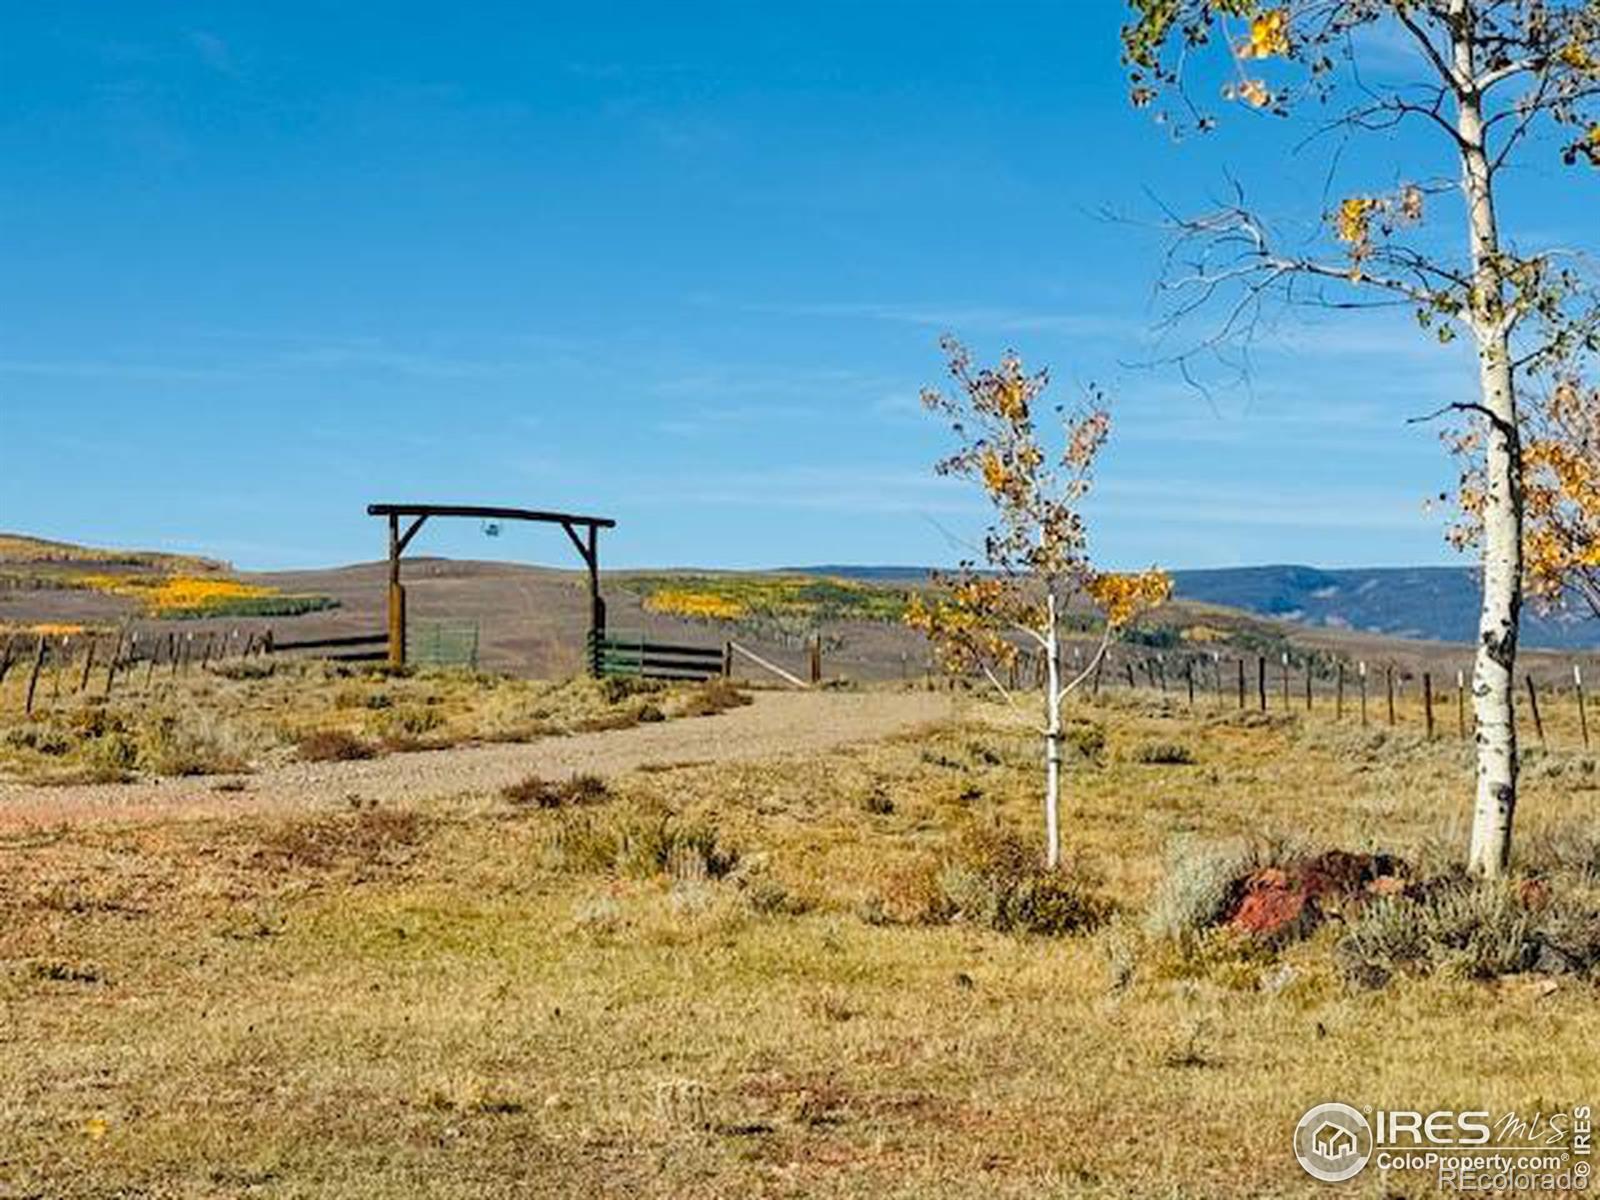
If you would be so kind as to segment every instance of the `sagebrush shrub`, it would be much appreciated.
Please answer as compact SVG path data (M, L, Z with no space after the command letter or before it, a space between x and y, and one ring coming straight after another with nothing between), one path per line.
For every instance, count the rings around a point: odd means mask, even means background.
M138 761L138 747L133 738L122 732L108 732L91 739L85 744L84 754L89 781L103 783L124 782L129 778Z
M614 705L634 696L659 694L663 689L663 684L658 681L628 676L606 676L597 681L597 687L601 698L607 705Z
M1471 979L1484 979L1527 971L1589 971L1600 963L1600 911L1580 896L1555 892L1544 885L1525 880L1479 880L1462 873L1426 884L1412 893L1381 898L1365 906L1337 949L1349 977L1376 986L1398 972L1437 973Z
M244 738L230 726L202 710L186 710L183 714L163 713L143 727L139 741L138 764L157 775L174 776L238 773L249 769L248 746Z
M312 730L301 733L295 740L297 754L302 760L316 762L353 761L371 758L376 754L376 748L364 739L345 730L328 728Z
M547 863L555 869L639 877L667 874L680 880L721 879L738 864L738 851L724 842L714 825L683 821L670 812L622 813L601 821L587 814L570 814L555 827L547 843Z
M924 860L890 873L863 914L870 922L934 924L959 921L998 931L1058 935L1092 930L1110 915L1111 907L1081 871L1068 867L1050 871L1043 865L1040 855L1012 829L976 824L963 832L942 862Z
M501 797L511 804L549 809L602 803L610 798L611 794L605 781L594 774L578 774L560 783L549 782L534 774L501 789Z
M1169 844L1164 870L1146 918L1147 930L1156 937L1179 940L1187 939L1221 921L1237 900L1239 881L1253 870L1265 865L1263 851L1242 841L1206 845L1184 837Z
M1584 882L1600 882L1600 830L1593 827L1568 824L1553 830L1543 832L1530 839L1525 857L1532 864L1541 869L1565 875Z
M270 677L276 673L277 665L273 659L266 657L256 657L243 659L231 659L213 663L207 668L210 672L223 678L237 681L258 680Z
M1094 722L1078 721L1068 725L1064 732L1066 746L1077 758L1088 761L1097 761L1105 750L1107 739L1105 727Z
M681 700L679 706L680 715L690 717L714 715L729 709L752 703L752 697L729 680L721 677L713 677L700 685Z
M401 741L420 737L437 729L444 724L444 717L437 709L426 705L408 704L383 711L376 724L380 734L387 739Z
M1143 743L1136 747L1132 756L1135 762L1148 765L1192 765L1196 760L1191 748L1179 743L1154 741Z

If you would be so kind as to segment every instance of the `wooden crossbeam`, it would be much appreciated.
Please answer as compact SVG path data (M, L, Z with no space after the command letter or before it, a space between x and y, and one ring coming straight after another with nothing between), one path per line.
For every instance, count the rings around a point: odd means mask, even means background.
M373 516L446 517L462 517L495 520L522 520L603 528L614 528L616 523L613 519L596 516L498 506L416 504L412 503L374 503L367 506L368 514Z

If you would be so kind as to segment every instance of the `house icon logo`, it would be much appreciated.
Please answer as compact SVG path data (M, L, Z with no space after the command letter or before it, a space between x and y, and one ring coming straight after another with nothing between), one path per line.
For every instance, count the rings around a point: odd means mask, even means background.
M1313 1134L1312 1143L1314 1148L1318 1153L1331 1160L1343 1160L1357 1152L1357 1141L1354 1133L1340 1125L1328 1120Z
M1373 1152L1373 1136L1369 1122L1360 1111L1344 1103L1332 1102L1315 1106L1306 1112L1295 1128L1293 1142L1296 1157L1308 1174L1322 1182L1340 1182L1352 1178L1365 1167Z

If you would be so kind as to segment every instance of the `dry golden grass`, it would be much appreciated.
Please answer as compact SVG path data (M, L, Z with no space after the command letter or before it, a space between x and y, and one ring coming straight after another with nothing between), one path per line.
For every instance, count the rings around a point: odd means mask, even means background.
M55 783L114 781L140 776L230 773L298 758L323 761L372 753L430 749L476 741L512 742L694 714L709 692L687 684L671 687L580 679L553 684L442 668L398 674L379 669L346 669L323 663L254 658L224 662L221 671L193 666L175 676L166 665L136 664L117 678L108 701L101 666L81 693L79 665L45 669L37 687L34 716L24 716L24 691L30 663L15 663L0 689L0 779Z
M48 831L1 848L0 1193L59 1196L1262 1196L1322 1194L1288 1153L1292 1123L1313 1101L1548 1110L1592 1097L1600 1076L1593 1040L1594 985L1568 978L1553 992L1425 977L1360 991L1343 983L1321 937L1285 950L1274 986L1246 960L1177 970L1142 928L1171 841L1291 833L1308 842L1425 855L1442 835L1459 848L1470 771L1462 746L1346 725L1224 713L1213 717L1109 698L1103 708L1076 708L1084 753L1069 775L1067 835L1077 866L1120 911L1095 933L1061 939L1010 935L965 925L903 926L862 919L898 874L940 857L973 825L1036 831L1038 745L1001 711L979 705L967 720L821 758L760 765L687 765L608 781L610 796L576 811L485 796L307 817ZM1571 823L1593 824L1595 761L1561 753L1532 759L1521 823L1526 845ZM669 817L672 829L710 831L733 859L670 851L583 861L559 852L575 819L607 835L656 828ZM1343 1195L1423 1195L1425 1180L1368 1172ZM1193 765L1139 762L1150 744L1186 746ZM328 702L323 720L366 711Z

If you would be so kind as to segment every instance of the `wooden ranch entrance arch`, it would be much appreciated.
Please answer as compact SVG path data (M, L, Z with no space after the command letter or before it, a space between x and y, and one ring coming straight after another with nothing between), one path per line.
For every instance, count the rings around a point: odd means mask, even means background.
M408 545L430 517L458 517L494 521L513 520L560 524L587 566L590 609L589 646L595 646L606 630L606 607L599 591L598 562L598 530L615 527L615 520L601 517L503 507L414 504L369 504L368 515L388 518L388 661L395 666L404 665L406 654L406 596L400 580L400 559ZM402 518L409 522L402 531ZM588 656L593 671L593 656Z

